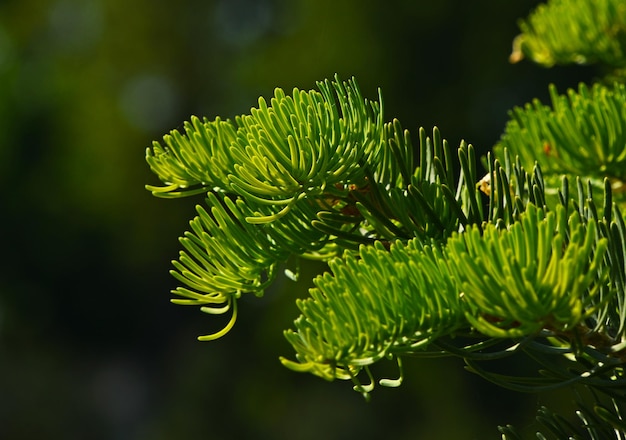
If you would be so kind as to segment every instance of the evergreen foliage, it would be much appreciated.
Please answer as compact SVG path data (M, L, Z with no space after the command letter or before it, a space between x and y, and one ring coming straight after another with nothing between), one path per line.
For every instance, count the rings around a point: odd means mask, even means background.
M558 64L601 64L606 67L617 69L626 68L626 4L620 0L553 0L541 5L525 20L520 21L519 25L522 32L514 41L511 61L516 62L526 57L538 64L548 67Z
M519 156L523 165L530 168L535 162L540 165L548 186L557 186L561 175L567 175L571 178L581 177L592 182L596 188L601 188L605 177L609 178L616 200L622 207L626 201L626 148L626 90L623 84L615 84L610 87L600 83L595 83L590 87L581 83L577 91L570 89L563 95L558 94L555 85L550 85L551 106L544 105L538 100L517 108L510 112L511 119L506 126L505 131L494 151L497 156L506 148L513 156Z
M175 290L177 304L197 305L208 314L232 313L225 328L199 339L208 340L223 336L235 324L238 299L247 292L261 297L283 263L293 256L328 261L329 272L316 277L309 298L297 301L301 314L284 334L295 350L295 360L280 358L285 367L329 379L352 380L354 389L368 398L376 382L371 366L382 359L396 360L400 377L379 379L380 386L400 386L403 378L403 356L457 356L464 359L468 369L495 383L517 391L541 391L569 385L591 390L591 398L581 399L581 429L543 407L537 416L541 426L557 438L624 438L626 335L626 227L623 216L626 151L626 96L623 84L583 86L562 96L551 86L551 108L536 101L513 111L501 140L484 161L489 173L480 179L473 147L463 142L454 151L435 128L430 136L421 128L414 148L411 135L396 121L384 122L382 96L373 102L363 98L354 78L343 83L337 77L308 92L294 89L290 96L278 88L269 103L261 97L256 108L232 121L192 118L181 132L175 130L147 150L147 162L164 185L147 187L154 195L167 198L206 193L206 199L181 240L183 248L171 274L184 285ZM600 62L620 69L626 62L623 52L626 8L621 2L608 0L553 0L532 14L515 43L516 51L541 64ZM491 360L524 354L537 363L537 374L524 376L497 373L486 367ZM500 427L503 438L520 438L513 426Z

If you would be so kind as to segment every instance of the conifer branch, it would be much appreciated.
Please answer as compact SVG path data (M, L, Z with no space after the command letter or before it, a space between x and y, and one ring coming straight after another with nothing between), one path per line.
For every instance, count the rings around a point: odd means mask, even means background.
M484 160L488 173L480 179L473 147L463 141L455 152L435 127L431 137L420 127L417 146L398 121L384 123L382 95L375 102L363 98L355 80L318 82L318 90L285 92L277 88L269 101L260 98L256 107L232 120L190 118L182 132L175 130L147 150L145 158L162 185L145 187L156 196L168 198L205 194L206 199L180 241L183 247L171 273L182 285L174 290L176 304L194 305L210 315L231 314L225 326L200 340L213 340L226 334L236 324L238 299L248 292L260 297L276 277L281 264L293 256L327 261L330 271L316 278L309 298L296 301L301 313L285 336L295 350L295 360L280 358L285 367L321 377L353 381L354 389L368 399L376 384L395 387L403 383L403 357L457 356L464 359L467 369L501 386L524 392L576 386L592 390L594 406L583 405L579 413L581 430L542 407L537 418L544 428L561 438L586 433L590 439L623 438L626 343L626 226L621 210L626 203L626 89L622 84L582 86L561 96L550 86L551 107L535 101L513 112L498 146ZM551 0L520 25L522 33L514 42L513 62L524 56L546 66L561 63L599 63L609 67L617 77L626 71L626 6L617 0ZM537 375L517 376L490 370L491 360L523 354L537 363ZM376 380L373 365L384 359L398 363L398 377ZM519 438L513 426L499 427L504 439Z
M550 67L556 64L590 64L599 63L611 68L620 69L626 67L626 5L620 0L552 0L547 3L539 5L526 20L520 21L519 26L522 32L514 41L510 62L517 62L526 57L535 62L546 67Z
M595 386L613 387L614 378L603 384L598 378L597 371L608 368L622 375L624 332L615 327L610 331L599 322L609 323L608 315L623 316L624 292L618 277L611 279L610 272L624 251L609 246L607 224L619 225L610 218L597 218L590 193L583 208L558 204L552 212L538 208L527 200L502 206L509 213L523 205L524 212L502 216L498 222L472 226L462 233L455 233L444 243L424 245L414 239L406 244L396 242L389 251L379 245L361 248L360 259L334 259L330 266L332 273L317 278L310 299L297 302L303 315L295 321L296 330L284 333L296 350L296 362L281 358L283 364L297 371L307 371L329 380L336 378L354 380L357 390L366 395L372 387L361 387L356 374L367 367L367 377L373 376L368 366L382 359L406 355L452 355L465 357L471 370L503 386L526 391L552 388L575 382L592 380ZM515 385L519 378L492 374L483 369L475 362L513 354L520 350L542 361L542 368L556 370L564 355L572 354L590 364L587 368L571 375L558 375L547 384L544 378L523 378L524 387ZM525 340L530 340L498 352L484 352L495 339ZM450 344L455 334L462 334L489 344L484 346ZM507 175L501 167L495 175ZM613 273L625 273L623 266Z
M623 206L626 201L626 127L626 86L619 84L610 87L597 83L590 87L580 83L577 92L571 89L562 95L558 94L555 86L550 86L551 106L547 106L536 100L522 108L518 107L510 112L510 119L498 144L494 149L495 155L500 158L506 148L512 156L519 156L522 165L530 169L535 163L539 164L546 178L547 185L555 188L562 175L568 175L573 180L578 177L591 181L595 188L602 190L604 177L608 178L611 184L615 200Z
M260 296L277 275L277 267L292 255L327 260L350 249L356 252L360 245L371 245L378 241L387 247L396 240L406 241L416 237L422 242L446 240L451 234L472 224L480 224L483 217L481 195L475 185L476 165L472 146L462 143L458 150L462 171L455 177L452 150L435 127L432 138L421 128L419 138L419 163L414 163L411 136L397 120L383 125L381 101L371 104L361 96L355 81L344 82L319 82L320 92L295 90L291 98L277 89L269 107L262 98L251 114L238 117L235 124L217 119L211 123L194 118L185 125L185 135L175 131L164 137L165 146L155 144L146 157L152 169L164 183L163 188L147 187L158 197L176 197L205 192L207 209L197 206L198 216L190 222L191 230L180 240L184 248L174 265L173 276L184 285L172 291L183 298L172 300L178 304L201 305L203 311L213 314L232 312L238 298L247 292Z

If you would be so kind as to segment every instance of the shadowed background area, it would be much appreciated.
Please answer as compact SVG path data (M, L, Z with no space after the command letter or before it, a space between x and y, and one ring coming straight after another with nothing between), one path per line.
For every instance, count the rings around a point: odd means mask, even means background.
M376 99L378 86L383 90L387 121L397 117L409 130L436 125L454 146L463 138L485 154L502 134L509 109L538 97L546 101L550 81L563 90L593 75L587 68L543 69L527 63L511 66L507 60L519 20L539 2L498 0L421 2L405 0L184 0L179 2L152 0L11 0L0 3L0 162L2 246L0 273L0 439L201 439L498 438L496 424L528 425L538 403L549 403L549 399L507 393L464 371L458 359L407 360L405 382L400 389L377 388L368 404L344 382L329 383L284 369L277 356L293 354L282 333L298 315L295 298L305 296L312 277L324 267L306 264L299 284L280 278L264 299L244 298L237 325L224 339L211 343L196 342L196 336L213 332L219 324L196 309L171 305L169 290L177 285L167 272L180 247L176 238L185 231L200 199L156 200L143 187L157 182L144 161L145 148L193 115L226 118L248 112L260 96L271 96L274 87L310 89L323 78L355 76L365 96ZM397 373L383 362L376 370L382 376Z

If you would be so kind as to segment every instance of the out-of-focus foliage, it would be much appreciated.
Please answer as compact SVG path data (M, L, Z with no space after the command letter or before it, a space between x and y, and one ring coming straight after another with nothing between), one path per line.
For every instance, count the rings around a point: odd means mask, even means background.
M625 68L626 52L626 4L620 0L552 0L537 7L527 19L519 21L522 34L515 38L511 61L516 62L526 57L539 64L548 67L558 64L588 64L599 63L614 69L621 69Z

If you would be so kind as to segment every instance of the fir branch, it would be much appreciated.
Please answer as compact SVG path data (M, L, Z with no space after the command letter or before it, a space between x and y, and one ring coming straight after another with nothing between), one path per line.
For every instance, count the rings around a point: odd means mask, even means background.
M382 118L382 102L369 102L363 98L355 81L341 82L337 77L334 82L318 82L319 91L306 92L296 89L288 96L278 88L269 103L263 98L259 99L258 108L252 108L250 114L236 117L235 122L219 120L211 121L194 118L185 125L185 135L175 130L164 138L165 147L157 143L146 154L146 159L152 170L166 186L161 188L147 186L156 196L177 197L201 191L216 190L238 195L262 204L273 205L280 209L272 215L259 217L256 222L271 222L288 212L296 202L306 196L319 195L328 187L347 184L362 186L366 184L363 163L383 163L383 168L388 169L389 161L384 142L384 124Z
M281 358L284 365L297 371L307 371L329 380L336 378L354 380L358 391L366 395L372 387L360 385L357 376L362 369L371 378L370 365L382 359L409 355L454 355L466 358L471 370L501 385L520 390L549 389L576 382L592 383L599 387L615 386L614 378L600 379L599 372L622 370L621 341L626 340L620 323L623 316L624 291L611 273L623 273L625 269L609 270L622 255L623 248L610 245L607 224L623 224L617 207L618 221L605 217L597 218L591 194L583 200L584 207L572 210L570 199L547 212L530 203L530 197L516 198L516 203L504 203L505 197L500 192L524 194L524 187L517 182L531 182L523 170L507 161L512 183L494 188L492 197L506 214L498 222L472 226L441 244L422 245L416 239L404 244L396 242L388 252L382 245L361 248L359 261L353 256L331 262L332 273L316 279L310 298L298 303L303 315L295 321L296 330L284 333L296 351L296 362ZM487 372L475 362L511 355L522 351L541 362L543 370L555 372L552 378L519 378ZM529 338L524 342L497 352L481 352L491 345L451 343L453 334L465 334L482 341ZM569 353L588 364L581 371L578 365L569 373L556 366ZM535 171L535 199L543 200L541 174ZM506 171L495 161L494 176L506 177ZM565 179L562 193L570 194ZM607 324L612 328L606 341Z
M505 148L513 156L519 156L523 166L529 169L537 162L540 166L550 187L555 187L561 175L568 175L572 180L578 177L590 180L596 188L602 189L604 177L609 178L616 201L622 203L626 202L626 148L626 87L618 84L611 88L596 83L590 88L581 83L577 91L569 90L563 95L558 94L555 86L550 86L551 108L536 100L522 108L517 107L510 112L510 119L500 140L494 149L496 157L501 157Z
M257 107L231 121L191 118L182 132L175 130L146 150L146 161L163 186L145 186L156 196L169 198L205 193L207 208L200 206L181 242L183 248L171 274L184 285L175 289L175 303L200 306L206 314L232 314L223 329L198 339L211 340L225 335L237 320L237 300L247 292L261 296L276 276L278 266L293 255L328 261L330 272L317 277L309 298L297 301L301 315L284 335L296 351L296 360L280 359L291 370L312 373L326 379L352 380L355 390L368 397L376 382L370 367L384 358L398 362L399 377L377 381L384 386L399 386L403 379L402 356L460 356L469 370L497 384L519 391L547 390L566 385L581 385L591 390L596 404L580 406L581 430L542 407L537 418L547 433L558 438L623 438L626 349L626 226L619 206L626 203L626 87L594 85L560 95L550 86L551 107L536 101L513 111L501 140L486 160L488 174L479 181L473 147L462 142L457 151L458 173L451 148L435 127L431 138L419 129L419 152L415 153L410 134L396 121L384 124L382 96L372 102L363 98L354 78L346 83L336 79L317 83L319 91L294 90L290 96L278 88L269 102L260 97ZM626 7L621 0L550 0L519 25L523 33L515 39L511 62L527 57L542 65L600 63L621 81L626 77ZM484 362L523 353L539 365L538 376L513 376L487 370ZM504 439L520 438L512 426L499 427ZM576 181L576 194L570 195L569 182ZM490 200L485 212L482 191Z
M466 317L477 330L488 336L499 337L520 337L533 334L546 327L562 330L571 329L595 309L589 306L600 285L606 281L606 273L597 273L606 249L607 239L596 240L595 223L591 222L584 226L577 219L577 213L567 218L563 207L557 207L556 213L547 213L529 204L525 213L520 215L519 220L501 232L493 225L487 225L482 235L475 227L448 240L446 249L464 298L469 310Z
M473 183L476 174L472 147L462 144L459 150L462 168L461 175L454 177L451 149L435 127L432 139L420 128L420 163L415 165L410 134L397 122L382 124L382 100L373 104L362 98L355 81L344 82L319 82L320 92L303 92L296 89L290 97L277 88L269 106L261 97L258 109L236 119L236 124L219 120L201 122L197 117L185 124L185 135L175 131L164 138L165 146L155 145L147 154L147 162L166 186L162 188L149 187L157 197L176 197L207 191L206 205L210 208L197 207L199 215L190 224L192 229L181 239L184 249L174 264L173 276L184 284L173 292L185 299L174 299L175 303L201 305L206 313L217 314L232 312L240 295L251 292L260 297L276 274L276 266L293 255L326 260L348 249L357 249L359 245L417 237L424 242L432 239L443 240L458 229L483 220L480 196Z
M343 259L334 259L329 265L333 275L326 274L315 279L316 288L311 291L311 298L297 302L303 314L295 323L297 331L288 331L284 334L296 350L298 363L282 358L283 364L297 371L307 371L329 380L336 378L355 380L358 371L379 360L400 352L412 351L441 335L448 334L464 322L456 287L448 275L450 271L438 246L422 246L414 239L406 245L399 242L392 245L389 251L380 244L361 247L359 260L350 255Z
M583 399L579 396L576 403L578 407L576 414L578 421L571 421L543 406L538 409L536 418L537 424L541 431L536 432L536 437L540 439L552 439L559 440L564 439L587 440L626 440L626 426L624 422L626 415L623 408L626 401L623 397L606 399L598 395L591 390L592 399ZM510 425L498 427L503 440L514 440L522 438L518 430ZM587 400L592 400L596 403L587 403Z
M537 7L526 20L520 21L519 26L522 32L513 42L513 52L510 58L511 62L517 62L526 57L539 64L548 67L558 64L585 64L600 63L612 68L622 68L626 66L626 5L620 0L551 0Z

